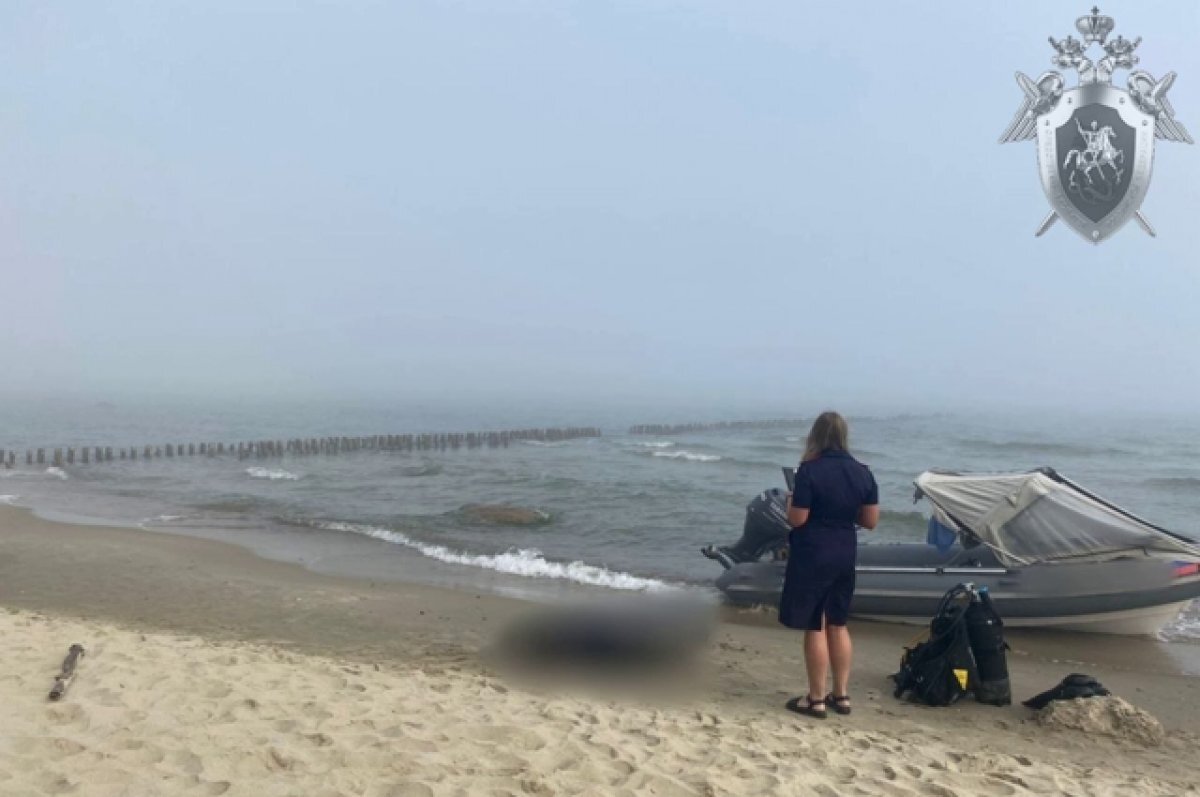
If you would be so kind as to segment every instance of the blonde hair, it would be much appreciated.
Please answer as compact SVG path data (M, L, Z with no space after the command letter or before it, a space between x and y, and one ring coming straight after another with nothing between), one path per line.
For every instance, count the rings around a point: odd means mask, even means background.
M825 411L818 416L814 422L807 438L802 461L810 461L819 457L822 452L827 450L848 451L848 426L846 421L839 413L832 411Z

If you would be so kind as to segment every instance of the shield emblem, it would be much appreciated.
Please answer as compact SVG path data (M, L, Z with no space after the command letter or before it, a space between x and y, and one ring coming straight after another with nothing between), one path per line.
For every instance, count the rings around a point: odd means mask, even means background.
M1090 83L1064 92L1062 100L1039 120L1037 127L1039 162L1043 187L1051 205L1063 221L1089 241L1099 243L1118 231L1139 209L1148 188L1152 169L1155 129L1154 118L1140 110L1125 91L1106 83Z

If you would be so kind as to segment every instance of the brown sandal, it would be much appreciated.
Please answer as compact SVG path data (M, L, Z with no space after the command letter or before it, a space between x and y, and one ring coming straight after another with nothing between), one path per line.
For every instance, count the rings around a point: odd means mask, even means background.
M818 719L824 719L828 717L824 699L813 699L807 695L803 697L795 697L789 700L785 705L788 710ZM819 709L815 706L822 706Z
M826 696L825 701L830 704L835 712L842 715L847 715L851 714L850 698L849 695L835 695L831 693Z

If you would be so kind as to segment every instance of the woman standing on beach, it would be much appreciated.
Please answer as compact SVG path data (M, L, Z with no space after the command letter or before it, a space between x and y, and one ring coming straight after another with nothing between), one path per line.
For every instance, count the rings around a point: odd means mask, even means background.
M788 701L788 709L822 719L827 716L827 703L840 714L851 713L848 685L852 652L851 639L846 625L855 584L855 568L857 544L856 525L873 530L879 518L878 489L871 471L848 452L848 428L843 416L829 410L821 414L812 425L789 502L790 546L779 616L782 624L805 631L804 649L809 688L806 696ZM826 678L832 666L834 691L826 695Z

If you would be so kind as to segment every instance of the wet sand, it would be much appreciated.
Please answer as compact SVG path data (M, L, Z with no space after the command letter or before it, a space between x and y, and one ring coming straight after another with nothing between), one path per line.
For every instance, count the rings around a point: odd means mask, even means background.
M267 560L230 544L134 530L53 523L14 507L0 509L0 626L9 651L0 679L0 699L11 710L0 735L0 793L7 794L556 794L740 794L755 791L803 794L1195 794L1189 760L1200 735L1200 679L1194 678L1194 646L1082 635L1012 633L1010 668L1017 700L1050 687L1070 671L1086 671L1163 722L1169 737L1159 748L1039 726L1021 705L998 708L966 702L944 710L895 701L887 679L915 628L856 622L855 714L818 722L782 711L782 702L803 690L799 636L779 628L770 613L724 610L694 667L679 670L673 690L596 692L533 682L499 666L488 653L501 630L539 610L529 604L485 594L334 577ZM75 641L90 650L64 702L47 703L44 695L68 646ZM625 686L653 682L634 673Z

